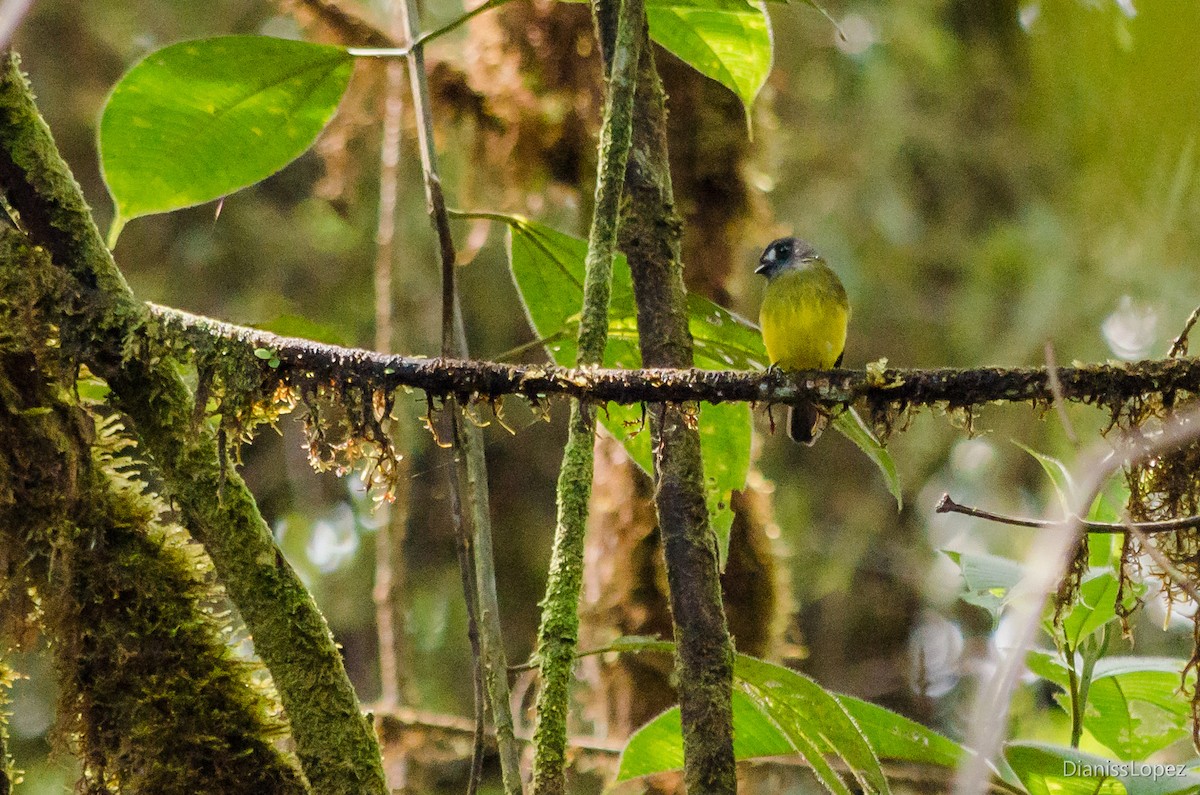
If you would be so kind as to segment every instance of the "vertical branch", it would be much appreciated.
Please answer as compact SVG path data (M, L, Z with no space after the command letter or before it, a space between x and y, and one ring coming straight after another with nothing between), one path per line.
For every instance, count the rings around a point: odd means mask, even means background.
M142 445L158 468L189 532L206 547L218 575L253 636L256 651L268 667L287 714L302 767L314 790L323 793L387 793L379 750L371 725L362 712L328 627L310 595L277 547L243 479L221 461L214 433L193 423L194 399L170 360L150 356L146 327L152 322L144 305L135 299L99 234L77 184L56 149L48 128L38 113L16 55L9 53L0 64L0 183L32 241L46 249L71 280L71 306L63 308L62 347L108 381L118 407L133 419Z
M685 753L685 780L688 791L717 795L736 793L736 774L732 740L732 682L733 652L722 606L716 538L708 522L699 434L694 422L698 405L659 404L651 408L651 435L654 454L655 500L664 553L677 652L676 664ZM620 246L629 259L638 314L639 346L645 367L692 367L692 349L680 252L681 224L675 208L667 154L665 96L646 33L641 54L634 111L633 154L627 168ZM614 63L615 7L611 0L593 0L604 62Z
M594 408L575 398L571 404L567 439L557 486L558 517L538 643L541 683L537 706L538 724L535 732L534 791L536 795L561 795L566 791L565 773L570 684L579 629L578 605L582 581L585 535L593 475L595 419ZM582 315L578 337L577 364L581 366L602 364L607 337L613 261L619 224L619 210L633 127L632 113L645 16L643 0L624 0L621 7L602 126L595 201L586 261Z
M403 547L408 516L409 455L400 460L395 482L398 493L378 531L376 542L376 570L374 591L382 703L391 707L399 704L405 687L406 638L405 623L405 566ZM386 353L392 351L394 342L392 273L395 260L395 239L404 82L404 63L390 59L386 62L384 112L380 150L380 185L374 281L375 305L375 350ZM408 419L406 415L392 425L402 437L400 448L408 452L412 438ZM399 0L388 2L393 29L401 26Z
M514 734L507 676L507 663L503 646L492 549L490 511L487 492L487 472L481 430L472 423L463 421L456 401L450 398L447 402L454 450L455 473L450 480L450 490L460 489L459 504L456 521L463 521L461 497L465 495L470 514L469 540L474 552L474 569L471 575L475 584L483 662L499 750L505 792L513 795L522 792L519 751ZM441 353L443 357L469 358L455 279L455 252L434 149L432 116L422 42L418 39L415 0L404 0L400 10L407 41L412 43L407 58L428 210L439 245L442 277Z

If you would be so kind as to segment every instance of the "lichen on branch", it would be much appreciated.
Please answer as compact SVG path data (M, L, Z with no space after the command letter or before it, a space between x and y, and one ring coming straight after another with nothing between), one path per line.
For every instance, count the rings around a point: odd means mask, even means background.
M967 410L998 403L1024 403L1047 408L1057 399L1100 406L1112 412L1114 421L1128 415L1139 399L1168 406L1189 394L1200 394L1200 359L1170 359L1123 363L1101 363L1055 368L1060 388L1057 393L1046 367L1005 367L913 369L877 368L798 372L653 368L629 370L594 367L565 368L549 364L509 364L486 361L392 355L286 337L161 306L150 307L162 326L160 333L176 340L180 347L210 345L213 337L227 341L226 354L240 357L263 374L264 391L279 383L294 385L315 381L341 380L391 392L401 388L420 389L432 397L495 401L511 394L535 401L556 395L627 405L648 402L736 401L766 404L813 400L832 408L862 401L873 415L886 416L911 408L926 407ZM255 351L270 351L270 358L256 356Z

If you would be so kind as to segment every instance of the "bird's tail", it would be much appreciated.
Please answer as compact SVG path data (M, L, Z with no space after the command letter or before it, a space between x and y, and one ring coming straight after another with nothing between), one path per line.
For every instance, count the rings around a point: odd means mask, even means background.
M810 446L815 443L829 422L829 416L814 403L806 402L795 405L789 409L788 423L787 427L789 437L796 442Z

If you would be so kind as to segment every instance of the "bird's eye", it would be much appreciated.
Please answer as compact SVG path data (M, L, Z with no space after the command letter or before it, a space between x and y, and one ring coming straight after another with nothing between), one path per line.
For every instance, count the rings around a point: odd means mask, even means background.
M778 259L786 259L791 256L791 251L790 246L784 245L778 246Z

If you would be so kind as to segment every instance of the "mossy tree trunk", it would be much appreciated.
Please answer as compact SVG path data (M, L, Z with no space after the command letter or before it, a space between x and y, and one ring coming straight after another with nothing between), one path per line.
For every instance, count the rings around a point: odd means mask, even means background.
M304 772L315 790L324 793L386 793L381 760L373 729L362 712L328 628L311 597L276 546L243 479L222 460L215 432L195 420L194 400L169 359L157 358L147 327L152 322L145 306L135 299L102 240L77 185L57 151L14 54L9 53L0 69L0 181L29 241L44 248L67 280L61 320L63 351L108 381L116 405L135 421L138 438L163 479L169 496L178 506L185 528L206 547L217 573L253 635L256 650L269 669L286 711Z

